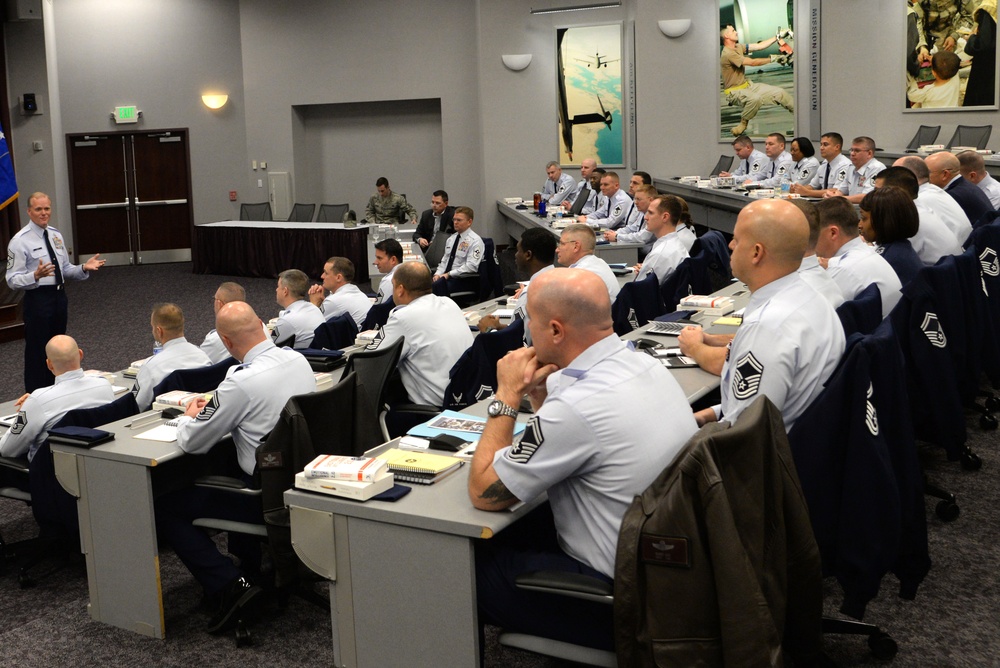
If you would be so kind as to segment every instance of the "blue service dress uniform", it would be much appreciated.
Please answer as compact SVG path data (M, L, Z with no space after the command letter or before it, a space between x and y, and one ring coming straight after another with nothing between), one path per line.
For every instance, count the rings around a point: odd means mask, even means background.
M67 319L67 301L64 289L66 280L85 280L90 275L79 265L71 264L64 240L60 232L50 225L44 228L30 221L11 240L8 246L6 281L12 290L22 290L24 294L23 315L25 330L24 376L26 392L53 384L53 376L46 366L45 346L53 336L66 333ZM58 270L56 274L36 280L34 274L40 262L56 264Z
M673 459L697 429L686 397L670 373L649 355L635 351L613 334L591 345L565 368L547 378L547 398L527 426L520 442L497 452L492 463L501 481L518 499L528 502L547 491L552 515L533 526L520 522L490 541L476 545L477 593L481 622L497 624L511 631L533 632L548 637L599 647L612 646L611 607L521 591L513 586L514 577L524 572L547 569L584 573L611 581L620 521L635 495L644 490Z
M178 417L177 444L185 453L204 454L223 438L231 435L235 442L238 470L224 472L241 474L248 483L256 466L255 451L277 423L281 412L290 397L315 392L315 377L308 363L301 354L285 348L279 348L266 339L248 351L242 364L231 367L226 378L212 395L212 399L195 418L184 416ZM208 534L191 522L198 517L213 517L245 522L262 522L262 509L259 498L223 493L208 488L190 487L161 496L156 502L156 523L159 534L173 547L177 555L209 594L220 592L231 582L240 577L240 571L229 558L221 554Z
M716 406L716 415L732 423L761 394L767 396L781 412L787 430L820 393L842 357L845 347L845 338L840 321L831 304L793 272L756 290L745 308L743 321L730 347L721 377L721 406Z

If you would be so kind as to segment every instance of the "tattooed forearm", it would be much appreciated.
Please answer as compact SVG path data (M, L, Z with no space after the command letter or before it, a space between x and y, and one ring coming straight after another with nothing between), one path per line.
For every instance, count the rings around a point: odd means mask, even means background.
M483 491L480 498L494 504L502 504L517 500L517 497L508 490L502 481L498 479Z

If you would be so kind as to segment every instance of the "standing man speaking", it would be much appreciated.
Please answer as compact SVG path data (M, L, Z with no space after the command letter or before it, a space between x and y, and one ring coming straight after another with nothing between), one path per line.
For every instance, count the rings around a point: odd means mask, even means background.
M11 238L8 248L6 281L11 290L24 290L23 315L25 327L25 350L24 375L26 392L52 385L55 379L46 366L45 344L54 336L67 333L67 301L64 289L66 280L85 280L91 271L96 271L106 263L96 254L81 265L72 265L61 233L48 225L52 212L50 199L45 193L37 192L29 196L27 211L30 222Z

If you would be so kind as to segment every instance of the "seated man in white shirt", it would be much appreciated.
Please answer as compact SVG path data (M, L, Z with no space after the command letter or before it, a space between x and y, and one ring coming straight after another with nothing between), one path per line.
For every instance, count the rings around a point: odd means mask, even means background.
M188 454L205 454L224 438L230 435L235 445L236 459L215 473L237 476L249 485L256 466L256 450L275 426L286 403L293 396L315 392L315 375L303 356L291 350L276 347L267 337L254 310L244 302L233 302L220 309L216 321L218 331L227 351L242 364L230 368L227 376L208 400L200 397L188 404L185 414L178 418L177 446ZM223 492L207 487L190 486L160 496L154 505L157 531L204 588L206 598L219 603L205 630L214 633L226 630L234 623L240 610L255 604L263 590L248 578L260 565L259 542L238 542L235 535L229 535L228 550L242 560L238 568L228 556L221 553L208 533L192 523L198 517L212 517L240 522L263 523L260 497Z
M83 352L72 337L57 334L46 345L46 365L55 377L54 385L37 389L19 398L15 405L19 410L12 426L0 439L0 456L13 458L26 456L30 461L48 436L48 431L70 410L103 406L115 400L111 385L105 378L85 376L81 366Z
M472 343L473 336L460 309L451 299L432 294L432 283L429 269L421 263L406 262L396 270L393 279L394 288L393 299L397 305L391 313L387 322L367 349L374 350L391 344L402 337L404 341L398 368L403 385L411 402L442 407L451 368ZM455 221L458 230L458 208Z
M792 156L785 149L786 141L784 136L780 133L770 133L765 140L765 154L768 159L763 168L746 180L744 185L750 185L755 184L760 187L769 188L775 188L780 186L783 177L787 176L790 180L793 167Z
M620 189L619 177L616 172L610 171L601 176L600 187L602 197L599 201L598 206L592 213L586 216L578 216L578 222L601 227L607 229L615 229L624 224L629 211L633 203L628 194Z
M628 194L634 198L636 191L643 185L652 185L652 178L649 173L641 170L636 170L630 178L628 190Z
M767 396L781 412L787 430L820 393L839 362L845 348L845 337L840 321L831 305L802 280L798 271L808 243L809 231L804 215L789 202L781 200L761 200L748 205L739 214L731 245L733 274L747 285L752 296L744 311L743 322L729 346L729 352L722 370L721 404L696 412L695 417L699 425L721 419L734 422L743 410L761 395Z
M279 276L276 288L276 301L283 309L273 327L272 338L276 345L304 349L309 347L314 337L315 329L325 321L321 310L308 300L309 279L302 271L295 269L283 271Z
M651 200L646 213L647 227L657 238L651 250L642 263L635 266L636 281L642 280L654 273L660 286L664 284L684 259L689 257L688 251L679 237L677 231L679 223L683 216L683 210L679 198L671 195L658 195Z
M376 268L382 275L379 285L375 303L380 304L391 298L393 293L392 278L394 271L403 261L403 252L401 244L397 240L389 238L375 243L375 259L373 263Z
M571 195L575 188L575 183L572 177L568 174L563 173L561 166L557 161L550 161L546 166L546 173L548 177L543 185L542 191L542 196L549 206L559 206Z
M320 309L326 321L343 314L348 314L354 320L359 331L372 305L371 301L353 282L355 270L352 260L344 257L335 256L328 259L324 266L324 271L321 276L323 284L310 286L308 293L309 300ZM325 291L330 292L324 299Z
M659 194L652 185L640 185L635 189L632 207L623 226L617 230L607 230L603 232L603 236L606 241L624 243L641 243L645 246L644 250L648 253L655 238L652 232L646 228L646 212L652 198Z
M790 187L790 192L809 197L822 197L834 189L838 189L846 180L852 164L842 152L843 137L837 132L828 132L821 136L819 151L822 161L811 181L805 184L793 183Z
M838 284L846 300L854 299L860 292L873 283L877 285L881 295L883 319L901 299L901 283L896 273L886 260L860 237L858 226L859 216L853 205L844 198L836 197L823 200L817 203L820 220L820 232L816 247L816 253L826 265L831 277Z
M824 195L828 197L843 196L852 204L858 204L864 196L875 188L875 176L886 166L874 158L875 142L872 138L864 136L854 138L849 152L851 165L846 178L840 185L832 188Z
M964 151L956 155L960 163L960 172L963 178L976 185L986 194L994 209L1000 209L1000 183L990 175L986 169L983 156L975 151Z
M533 347L517 349L500 360L497 367L498 388L468 475L468 494L475 508L499 512L519 501L529 502L546 491L550 502L525 517L493 539L476 545L476 580L479 622L598 648L613 648L611 606L522 591L512 585L518 574L539 569L586 574L610 582L614 575L615 550L620 523L630 503L673 459L696 430L688 403L674 377L648 355L636 353L613 333L609 302L598 278L588 272L557 268L534 279L528 301ZM518 444L512 445L517 408L526 394L535 412Z
M620 288L617 278L604 260L595 256L596 238L594 231L588 226L583 224L570 224L563 231L556 247L556 255L559 266L585 269L598 275L604 282L608 290L610 299L613 303L616 298Z
M519 276L525 276L532 280L540 274L553 268L557 243L554 237L546 228L529 228L523 232L517 244L514 259ZM530 283L525 283L515 294L516 302L514 320L527 320L527 297ZM499 319L494 315L486 315L481 318L477 326L480 332L486 332L502 328ZM524 339L530 346L530 335L526 328Z
M593 200L594 189L592 186L591 178L597 167L596 159L586 158L581 161L580 168L581 180L575 184L573 191L563 201L561 206L565 209L571 209L577 198L584 190L590 191L590 195L589 199ZM590 209L585 205L581 213L585 215L590 213L593 209L593 201L589 201Z
M732 172L724 171L720 172L720 176L725 177L731 176L736 178L739 184L747 179L758 174L767 162L767 156L760 151L755 149L753 142L748 136L741 135L732 142L734 152L740 161L736 169Z
M233 282L223 282L214 294L214 312L216 317L221 307L228 303L237 301L242 302L246 301L245 290L240 284ZM216 328L209 331L200 347L213 364L220 362L231 356L222 343Z
M433 277L434 284L440 282L435 288L435 294L449 295L461 291L471 291L478 292L480 283L479 268L485 254L485 244L482 238L473 230L474 212L470 207L462 206L456 208L453 218L455 233L448 237L442 258Z
M911 155L900 158L894 162L892 166L903 166L915 174L919 185L917 201L918 209L922 207L930 210L938 216L961 243L964 244L972 230L971 222L961 206L945 190L934 184L930 183L930 172L923 158Z
M154 306L150 319L150 323L154 340L162 345L162 350L144 363L140 368L132 391L140 411L147 411L155 398L153 394L155 387L167 376L175 370L210 366L212 362L204 351L187 341L184 335L184 314L178 305L170 303L162 303Z

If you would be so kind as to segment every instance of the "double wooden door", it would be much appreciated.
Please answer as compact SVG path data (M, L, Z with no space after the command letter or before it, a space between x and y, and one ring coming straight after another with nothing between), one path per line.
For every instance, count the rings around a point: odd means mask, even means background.
M67 135L70 175L71 203L76 256L85 259L98 252L110 264L119 265L190 261L193 217L191 198L190 158L187 129L137 132Z

